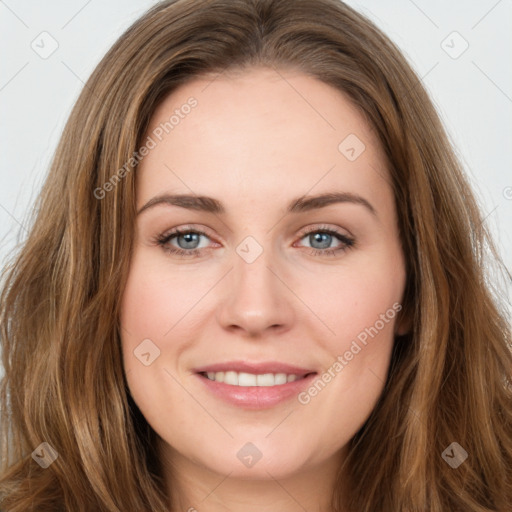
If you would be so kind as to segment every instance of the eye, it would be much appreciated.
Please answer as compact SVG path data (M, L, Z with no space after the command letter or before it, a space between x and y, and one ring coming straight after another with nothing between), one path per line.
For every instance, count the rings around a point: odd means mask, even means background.
M323 226L309 227L301 236L301 240L306 238L311 245L311 249L310 253L314 255L335 256L344 251L354 246L355 242L353 238L346 235L340 232L335 229ZM333 248L331 244L337 240L339 244Z
M176 229L169 233L165 233L157 237L156 241L166 252L180 256L189 257L200 256L203 248L199 248L201 237L210 238L203 230L185 228L184 230ZM171 244L171 242L175 240L179 247Z
M179 256L188 257L198 257L202 255L203 251L208 251L212 249L206 242L206 246L200 247L202 237L210 240L210 236L205 232L191 227L187 227L183 229L175 229L159 236L154 240L165 252ZM301 234L300 240L307 238L310 245L310 254L321 256L334 256L354 246L356 240L336 230L325 226L317 226L309 228ZM332 243L338 241L338 246L332 247Z

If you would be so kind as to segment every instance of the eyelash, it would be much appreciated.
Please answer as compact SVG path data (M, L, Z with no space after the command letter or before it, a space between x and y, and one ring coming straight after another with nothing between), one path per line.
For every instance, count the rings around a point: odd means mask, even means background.
M164 233L158 236L154 239L154 243L158 244L166 252L174 255L186 257L197 257L201 256L201 251L211 249L196 249L186 250L167 245L173 238L192 233L204 236L210 238L208 234L199 229L191 229L187 228L183 230L176 229L168 233ZM310 248L310 254L317 256L335 256L353 247L355 243L354 239L331 228L320 226L308 228L300 235L299 240L313 233L321 233L335 236L343 244L335 249L318 249Z

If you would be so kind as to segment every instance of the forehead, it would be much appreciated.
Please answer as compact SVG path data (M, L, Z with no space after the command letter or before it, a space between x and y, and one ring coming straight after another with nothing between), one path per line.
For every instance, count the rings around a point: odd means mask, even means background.
M183 85L171 93L155 110L146 135L155 141L155 146L138 166L138 206L152 196L163 192L194 193L246 202L292 197L342 188L348 192L359 193L363 190L376 197L388 181L383 153L370 125L342 92L316 79L298 72L257 68L236 73L206 76Z

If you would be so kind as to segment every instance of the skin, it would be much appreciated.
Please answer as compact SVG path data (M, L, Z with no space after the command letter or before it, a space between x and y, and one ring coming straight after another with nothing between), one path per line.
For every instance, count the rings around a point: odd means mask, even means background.
M192 368L232 360L284 362L323 372L348 350L355 338L402 298L405 284L405 263L399 239L394 199L382 149L365 119L340 91L299 72L252 68L246 71L196 79L172 92L155 111L147 135L193 95L198 105L143 159L137 171L137 210L161 193L208 195L222 201L227 213L220 215L160 203L137 215L135 248L121 306L122 348L129 389L140 410L157 434L168 486L173 495L172 510L245 511L328 511L336 470L346 456L347 444L371 413L384 387L394 336L405 330L394 318L385 325L309 403L302 405L296 397L268 409L249 410L225 403L205 389ZM349 192L363 197L375 208L375 215L361 204L345 202L302 213L286 213L285 208L293 198L335 191ZM169 254L153 240L175 228L208 230L195 244L202 252L198 258ZM355 245L333 255L311 254L312 248L326 252L322 241L301 233L304 228L327 227L355 239ZM235 250L247 236L252 236L264 250L254 262L248 264ZM352 162L337 147L350 134L355 134L367 148ZM161 353L148 367L133 354L143 339L151 339ZM261 451L263 457L250 469L240 462L236 453L249 441ZM167 246L182 248L191 240L175 237ZM344 246L335 236L325 242L331 249Z

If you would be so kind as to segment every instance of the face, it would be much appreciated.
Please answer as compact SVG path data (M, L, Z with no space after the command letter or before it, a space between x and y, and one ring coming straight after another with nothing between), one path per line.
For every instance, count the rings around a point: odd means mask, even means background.
M341 92L299 72L255 69L191 82L174 91L155 111L146 137L148 152L137 169L137 211L135 248L121 306L121 334L124 365L130 392L147 421L160 437L164 457L174 463L191 464L219 473L248 478L269 477L282 478L320 465L338 464L346 446L371 413L385 384L394 337L402 330L396 319L405 285L405 266L398 233L393 193L381 148L369 125Z

